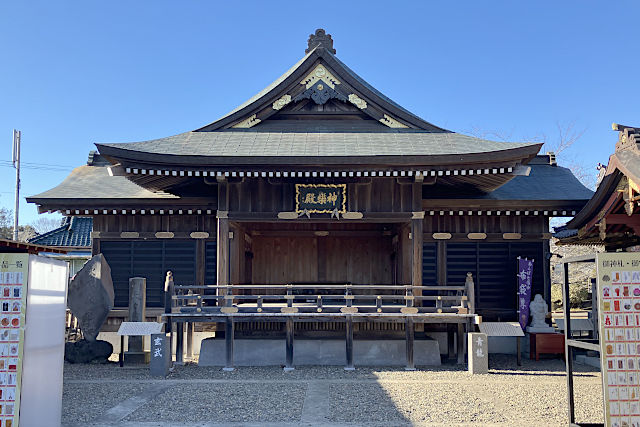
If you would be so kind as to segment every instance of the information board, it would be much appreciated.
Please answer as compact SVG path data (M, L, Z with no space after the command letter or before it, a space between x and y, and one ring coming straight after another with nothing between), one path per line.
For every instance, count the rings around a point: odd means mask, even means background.
M601 253L596 256L597 270L601 357L604 399L605 425L612 427L640 427L640 385L639 381L640 349L640 253Z
M20 254L0 253L0 304L1 308L0 319L0 427L16 427L18 423L22 374L22 365L24 346L24 331L26 307L26 294L28 275L28 254Z

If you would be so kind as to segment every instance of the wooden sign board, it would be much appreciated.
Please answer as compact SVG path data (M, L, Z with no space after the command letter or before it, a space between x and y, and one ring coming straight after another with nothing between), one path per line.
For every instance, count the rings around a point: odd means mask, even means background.
M335 212L344 214L346 211L346 184L296 184L296 213L331 213Z
M601 253L596 256L598 295L602 375L604 397L605 425L610 427L635 426L640 425L640 388L639 383L640 365L640 253Z

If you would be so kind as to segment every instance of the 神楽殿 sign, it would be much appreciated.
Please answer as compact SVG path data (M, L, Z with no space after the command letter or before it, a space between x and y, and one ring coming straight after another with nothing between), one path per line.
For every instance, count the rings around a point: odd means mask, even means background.
M638 382L640 370L640 253L599 253L596 258L597 266L597 274L602 376L604 397L605 425L611 427L640 426L640 386Z
M346 213L346 184L296 184L296 213Z

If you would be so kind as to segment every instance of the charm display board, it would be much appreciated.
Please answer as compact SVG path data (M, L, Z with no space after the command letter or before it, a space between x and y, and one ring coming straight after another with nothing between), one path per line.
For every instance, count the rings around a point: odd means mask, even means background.
M0 304L1 308L0 321L0 427L18 427L22 373L22 366L24 347L24 333L28 271L28 254L22 254L0 253Z
M601 356L604 399L605 425L612 427L640 427L640 385L639 380L640 366L640 253L601 253L596 256L597 271Z

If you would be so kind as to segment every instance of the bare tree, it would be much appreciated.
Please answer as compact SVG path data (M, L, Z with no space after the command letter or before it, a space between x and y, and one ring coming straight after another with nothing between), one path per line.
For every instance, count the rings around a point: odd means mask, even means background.
M60 227L61 223L61 219L60 218L41 216L30 224L35 230L39 234L43 234L56 228Z
M572 171L576 178L582 182L587 188L594 189L597 175L595 164L591 167L587 165L574 154L570 153L569 149L579 142L586 129L576 129L575 123L571 122L563 126L556 122L557 134L551 137L544 133L537 134L532 137L520 138L528 141L544 143L541 152L551 152L555 153L560 163ZM513 130L507 131L488 131L473 127L467 133L480 138L487 138L502 141L513 141Z

